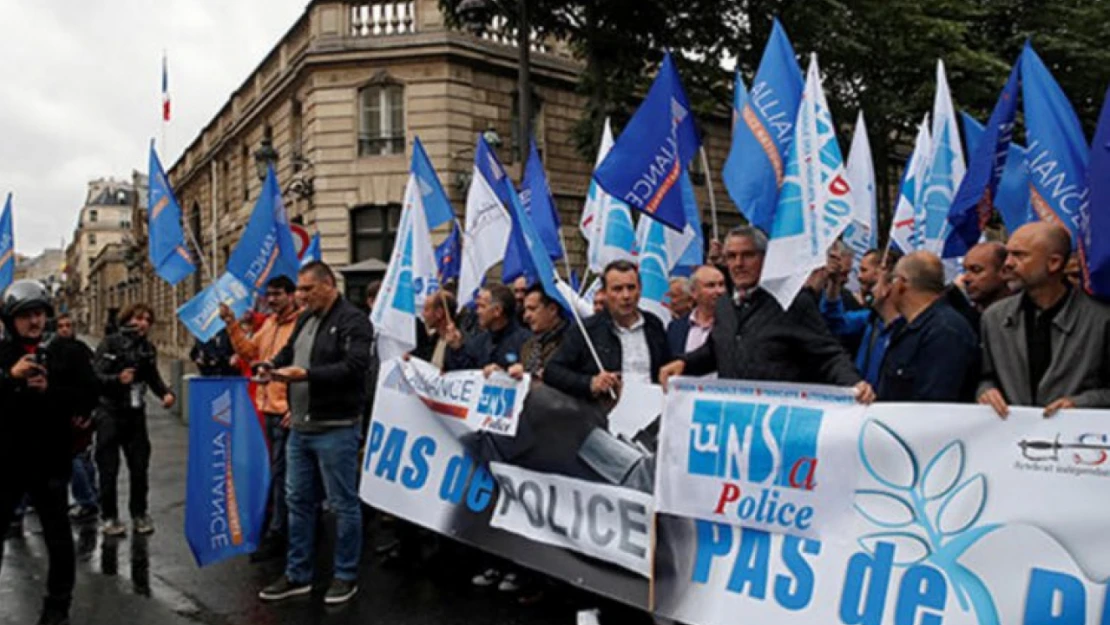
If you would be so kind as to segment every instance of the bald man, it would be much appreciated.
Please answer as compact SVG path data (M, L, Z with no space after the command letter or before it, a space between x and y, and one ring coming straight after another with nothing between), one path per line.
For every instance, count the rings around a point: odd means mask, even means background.
M1008 276L1022 292L998 302L984 314L982 322L982 370L977 394L979 403L991 405L1002 418L1008 415L1010 405L1043 406L1046 418L1062 409L1110 407L1110 308L1095 301L1067 281L1066 272L1071 251L1071 240L1067 229L1043 222L1034 222L1017 229L1006 245Z
M690 279L694 307L689 315L673 319L667 329L668 342L673 355L679 355L694 351L703 344L709 336L715 321L716 302L726 291L724 274L713 265L704 265L697 268Z
M963 280L966 294L979 312L984 311L993 304L1010 295L1005 268L1007 253L1005 245L998 242L985 242L972 247L965 256L963 262L964 273Z
M880 401L924 401L947 402L972 401L978 375L978 344L975 332L965 318L952 308L943 295L945 287L943 264L937 256L929 252L919 251L907 255L895 265L889 298L906 324L891 339L884 358L877 392Z

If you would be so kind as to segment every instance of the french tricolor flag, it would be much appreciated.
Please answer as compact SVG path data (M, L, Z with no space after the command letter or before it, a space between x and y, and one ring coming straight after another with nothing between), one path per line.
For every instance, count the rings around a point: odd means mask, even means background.
M171 118L171 104L170 95L168 89L168 71L167 58L164 52L162 62L162 116L164 122L169 122Z

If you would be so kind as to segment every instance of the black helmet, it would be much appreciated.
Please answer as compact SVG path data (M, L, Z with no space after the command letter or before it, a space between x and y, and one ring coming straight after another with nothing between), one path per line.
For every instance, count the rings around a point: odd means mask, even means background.
M41 308L46 310L48 316L53 316L54 311L49 292L43 284L36 280L23 279L13 282L5 292L0 311L5 319L12 319L21 312Z

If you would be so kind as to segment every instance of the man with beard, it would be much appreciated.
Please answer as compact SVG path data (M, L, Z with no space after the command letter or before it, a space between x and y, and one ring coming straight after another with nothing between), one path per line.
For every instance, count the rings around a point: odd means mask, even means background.
M1022 292L997 302L984 313L982 321L982 368L977 395L979 403L990 405L1003 419L1009 414L1009 405L1043 406L1046 418L1062 409L1110 407L1110 308L1092 299L1067 280L1066 271L1072 247L1068 231L1054 224L1035 222L1019 228L1008 241L1006 269Z
M56 625L67 623L75 577L75 554L67 507L73 440L70 421L74 415L88 414L96 400L96 379L86 353L73 341L44 340L47 321L53 310L47 289L37 281L21 280L13 283L5 293L0 310L7 337L0 343L0 459L0 527L6 527L17 503L27 494L40 519L49 559L46 597L39 625ZM0 563L3 548L0 542Z

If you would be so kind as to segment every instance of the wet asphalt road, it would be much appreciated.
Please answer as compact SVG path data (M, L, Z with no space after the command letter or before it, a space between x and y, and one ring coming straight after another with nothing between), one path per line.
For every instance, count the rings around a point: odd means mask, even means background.
M196 566L183 535L187 428L160 408L148 416L153 449L151 472L151 513L158 529L152 536L103 539L92 525L74 528L78 554L77 580L72 617L73 625L136 623L155 625L190 625L365 624L369 623L458 625L574 624L576 610L599 603L581 591L557 585L550 588L541 602L523 607L513 598L493 590L474 589L468 581L480 566L481 558L472 553L449 548L444 554L405 572L384 567L373 548L391 540L391 530L373 525L365 544L359 594L349 605L325 608L321 597L328 580L319 574L315 595L276 604L263 604L256 599L257 591L282 574L281 561L251 564L245 556L200 569ZM24 538L7 541L0 579L0 625L22 625L36 622L46 575L45 549L34 515L28 517ZM127 478L120 475L121 509L126 510Z

